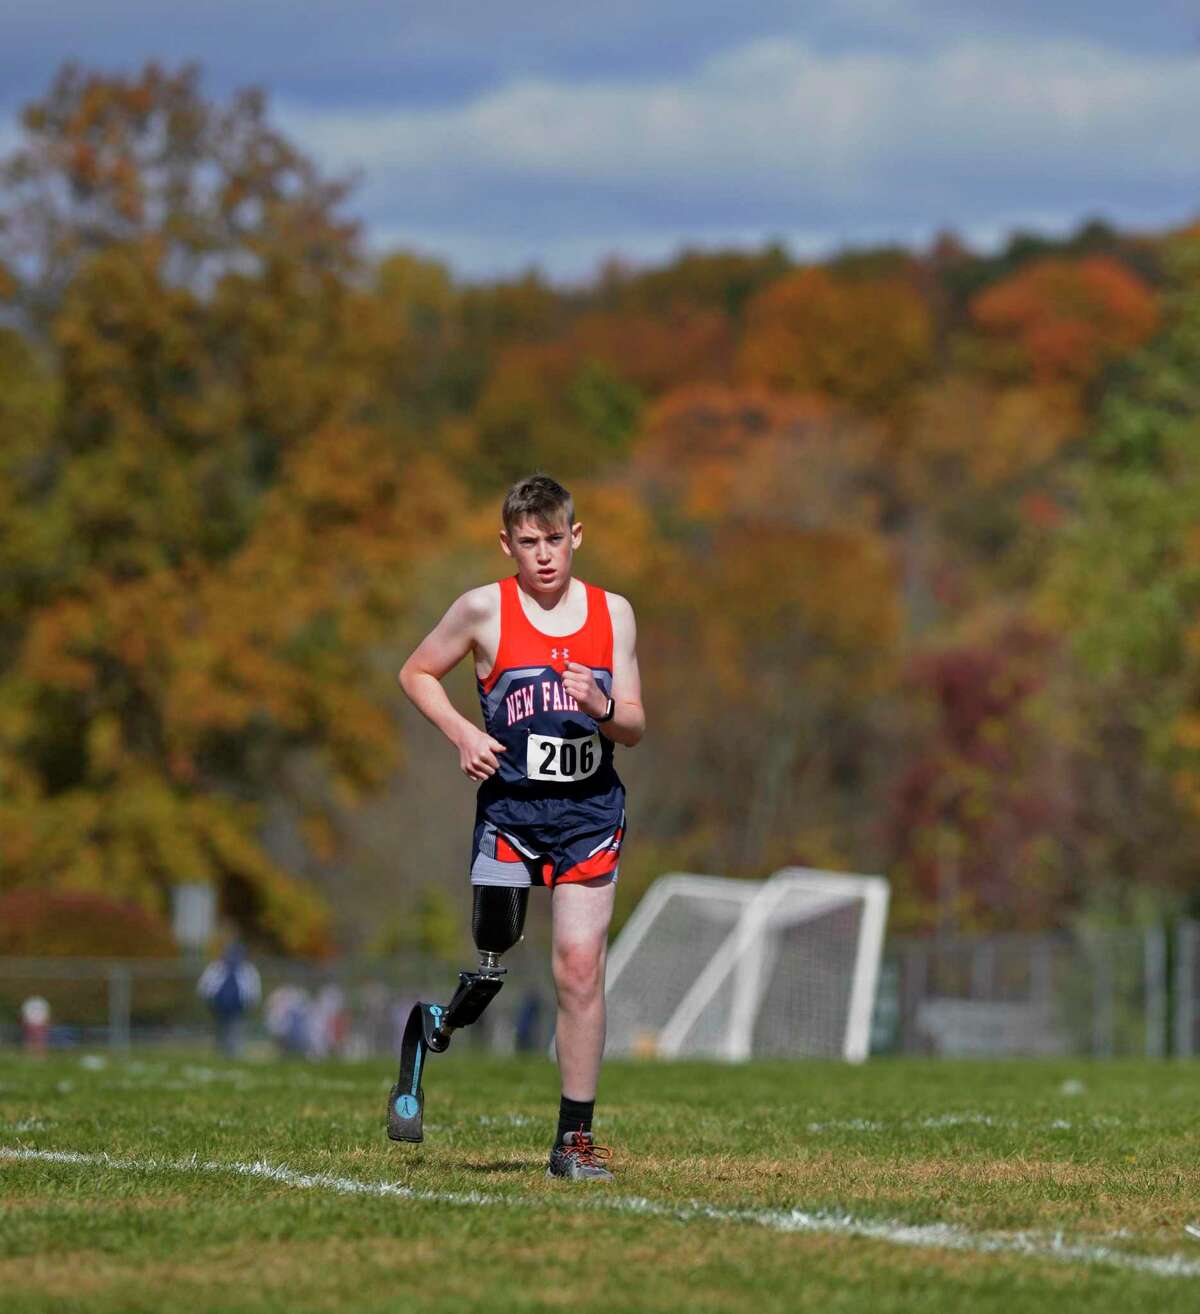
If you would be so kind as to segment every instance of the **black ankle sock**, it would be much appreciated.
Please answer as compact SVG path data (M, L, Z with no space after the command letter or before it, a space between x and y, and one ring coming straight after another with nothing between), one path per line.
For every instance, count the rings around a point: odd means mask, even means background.
M560 1101L560 1109L555 1144L561 1144L564 1133L574 1131L591 1132L595 1101L575 1101L563 1095Z

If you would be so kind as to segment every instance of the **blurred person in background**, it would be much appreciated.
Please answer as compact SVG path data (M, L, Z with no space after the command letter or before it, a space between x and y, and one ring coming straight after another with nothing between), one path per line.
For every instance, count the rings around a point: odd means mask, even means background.
M274 1041L281 1057L302 1057L308 1053L310 1021L312 1002L308 991L296 985L286 984L274 989L267 997L264 1008L264 1022L268 1033Z
M399 1058L403 1050L403 1039L409 1014L418 1000L404 995L399 995L392 1002L389 1014L390 1052L393 1057Z
M312 1007L308 1041L308 1057L315 1060L333 1056L342 1056L349 1031L350 1018L346 1003L345 993L340 986L329 982L318 991Z
M386 984L379 981L368 981L361 989L361 1029L368 1055L391 1055L391 994Z
M225 1058L240 1058L244 1043L243 1021L247 1012L258 1006L261 999L261 978L256 968L247 960L244 945L234 939L219 959L208 965L197 983L197 993L205 1001L214 1017L218 1050Z
M540 994L536 991L529 991L523 999L516 1016L514 1042L517 1053L539 1053L543 1047L541 1037L541 1028L542 1002Z
M41 996L33 996L26 999L21 1006L22 1039L25 1052L42 1056L47 1050L51 1015L49 1002Z

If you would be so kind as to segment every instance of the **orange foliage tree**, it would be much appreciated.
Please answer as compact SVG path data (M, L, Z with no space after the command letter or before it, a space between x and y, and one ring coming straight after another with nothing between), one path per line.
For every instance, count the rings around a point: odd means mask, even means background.
M745 330L737 361L740 379L784 391L824 395L844 401L868 413L878 414L897 406L932 366L933 320L921 296L908 280L894 275L880 279L837 279L821 268L813 267L780 279L759 292L747 309Z
M598 361L646 395L657 395L674 388L704 382L728 382L733 344L728 318L715 309L686 307L652 314L642 311L594 312L584 316L573 326L569 340L572 351L580 358Z
M173 883L210 880L245 930L279 949L316 952L331 945L332 912L308 878L346 870L352 805L393 776L396 758L387 650L494 539L495 494L537 466L570 481L602 563L586 574L631 596L637 608L652 734L625 767L643 818L620 891L627 902L658 860L755 873L788 860L874 869L885 856L875 816L896 805L889 846L918 901L938 898L938 844L957 845L973 918L996 921L1004 898L1018 900L1020 924L1054 919L1066 897L1054 842L1061 818L1038 812L1041 778L1028 745L1052 747L1023 639L962 640L990 604L1018 616L1070 504L1075 468L1101 459L1075 439L1121 359L1156 330L1156 295L1119 259L1126 246L1018 241L996 262L944 243L925 261L896 250L855 253L800 269L782 251L686 253L659 271L606 270L591 288L556 289L535 273L494 284L458 284L444 265L399 252L368 264L342 211L346 193L270 125L259 93L206 101L194 70L148 68L135 77L103 77L69 66L24 117L19 146L0 173L0 821L0 891L39 889L120 900L161 918ZM1188 559L1159 521L1181 524L1174 468L1141 532L1145 562ZM1176 411L1183 339L1163 358L1161 388ZM1167 426L1121 421L1120 443L1165 442ZM914 635L934 657L910 667L922 701L902 676ZM966 701L979 713L961 743L948 728ZM935 715L933 737L915 735L914 700ZM1192 750L1200 735L1186 714L1177 729ZM1096 607L1128 631L1126 608ZM1145 495L1133 475L1112 496ZM1100 578L1089 549L1081 575Z
M970 304L971 315L978 328L993 341L993 365L1044 385L1063 383L1085 387L1106 367L1145 341L1156 328L1158 313L1154 294L1138 276L1111 257L1096 256L1075 260L1052 257L1036 261L977 295Z
M26 142L6 167L7 264L22 274L14 297L31 341L40 340L58 385L36 465L21 460L18 421L0 410L0 472L48 528L25 550L43 553L22 596L25 622L0 685L0 885L100 892L162 911L172 883L206 879L220 888L224 908L264 941L295 952L329 947L329 908L310 886L272 858L262 841L263 804L282 794L328 843L337 806L383 780L395 753L371 652L403 604L407 575L432 530L445 521L454 483L430 457L414 458L360 421L380 355L375 304L357 289L354 231L336 214L344 189L329 183L265 122L261 98L247 93L223 109L202 99L193 72L168 75L150 67L137 79L101 78L66 69L46 99L25 112ZM320 788L288 786L300 775Z
M901 616L893 559L879 528L870 475L879 435L826 405L757 391L701 387L673 392L654 407L626 482L656 532L645 550L650 565L632 584L645 646L653 655L644 675L656 730L637 763L660 837L673 835L688 858L708 870L756 872L788 860L834 863L864 860L850 831L840 826L832 801L839 773L869 773L869 706L893 676Z

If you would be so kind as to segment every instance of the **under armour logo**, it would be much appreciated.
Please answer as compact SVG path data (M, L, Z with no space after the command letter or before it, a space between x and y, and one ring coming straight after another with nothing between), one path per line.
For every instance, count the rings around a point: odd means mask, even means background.
M552 660L557 660L561 654L563 660L569 660L569 648L559 649L555 647L552 647L551 652Z

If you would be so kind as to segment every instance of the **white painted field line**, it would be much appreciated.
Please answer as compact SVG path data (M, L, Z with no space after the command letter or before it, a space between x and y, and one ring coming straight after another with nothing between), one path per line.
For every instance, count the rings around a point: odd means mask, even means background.
M889 1120L855 1118L808 1123L806 1129L811 1134L851 1132L902 1134L916 1130L954 1129L971 1126L1008 1130L1019 1130L1025 1133L1052 1130L1072 1130L1083 1127L1094 1129L1107 1128L1119 1125L1119 1119L1111 1116L1100 1115L1075 1122L1061 1118L1039 1123L1014 1119L1002 1119L986 1113L964 1112L928 1116L917 1119Z
M389 1182L373 1182L321 1173L308 1174L262 1161L205 1161L198 1158L129 1160L101 1154L0 1146L0 1160L100 1167L129 1172L189 1172L253 1177L296 1188L323 1190L338 1194L391 1198L459 1206L552 1208L637 1214L685 1222L702 1221L758 1226L779 1232L854 1236L909 1248L945 1249L980 1254L1003 1254L1087 1265L1100 1265L1167 1278L1200 1278L1200 1263L1177 1254L1157 1256L1138 1255L1102 1244L1033 1232L974 1233L951 1224L908 1224L895 1220L871 1220L822 1211L759 1209L730 1209L696 1203L674 1205L642 1198L608 1195L605 1188L590 1188L590 1193L569 1199L566 1193L538 1197L420 1189Z

